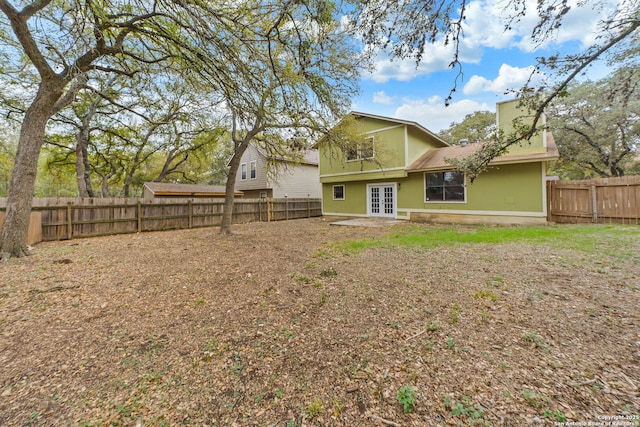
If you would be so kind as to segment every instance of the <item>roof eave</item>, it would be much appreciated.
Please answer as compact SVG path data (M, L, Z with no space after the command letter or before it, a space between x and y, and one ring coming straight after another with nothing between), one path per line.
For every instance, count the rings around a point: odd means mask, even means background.
M492 160L489 164L489 166L495 166L511 164L518 164L542 162L558 160L560 156L552 155L544 155L535 157L511 159L507 158L499 158ZM422 168L408 168L405 170L409 173L422 172L428 172L448 170L454 170L457 168L453 165L436 165L432 167Z

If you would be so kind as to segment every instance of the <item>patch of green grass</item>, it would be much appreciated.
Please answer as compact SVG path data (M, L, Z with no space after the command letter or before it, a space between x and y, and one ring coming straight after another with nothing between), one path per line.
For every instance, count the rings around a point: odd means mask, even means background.
M558 410L552 411L548 409L545 409L544 413L544 417L550 419L555 419L555 421L560 422L565 422L566 418L564 414Z
M457 400L447 395L444 400L445 409L446 408L451 411L452 416L466 419L468 425L474 425L489 426L491 425L489 421L485 419L484 408L478 404L474 405L470 403L470 399L465 395L461 399Z
M164 373L160 371L153 371L149 373L144 375L143 378L149 382L161 382L163 381Z
M219 341L217 338L211 338L206 344L202 345L201 346L204 352L212 353L214 352L218 349Z
M437 321L431 321L426 324L426 329L431 332L433 332L437 330L439 326L439 325Z
M498 298L492 291L488 290L482 290L474 293L474 298L479 299L485 299L493 301L498 301Z
M338 398L334 398L332 402L333 404L333 414L335 417L339 417L342 413L344 408L344 402Z
M234 375L239 377L243 375L245 371L246 367L246 362L242 356L240 354L236 353L233 357L233 362L231 368L232 372Z
M306 275L298 273L293 273L292 276L296 281L303 283L308 284L312 282L312 278Z
M545 345L542 339L539 335L534 332L527 332L522 335L522 339L527 342L533 343L537 346L542 346L544 347Z
M320 300L320 304L321 306L325 305L328 300L328 298L327 294L323 293L321 296Z
M316 417L321 414L325 410L323 402L318 398L316 398L312 403L307 406L306 411L310 419L311 418L312 419Z
M459 304L455 303L451 306L451 307L449 312L448 323L452 325L454 325L458 323L460 317L460 313L461 309Z
M545 404L546 400L543 396L537 393L530 390L524 389L521 393L526 402L535 408L539 408Z
M319 275L324 278L333 278L338 276L338 273L335 268L331 267L330 267L326 269L322 271L321 271Z
M448 335L446 343L448 348L453 350L455 347L455 342L453 338L449 336Z
M354 254L373 247L394 247L433 248L458 244L493 244L517 242L532 244L543 244L559 248L570 249L590 253L606 253L611 256L620 256L624 258L633 255L633 251L625 249L624 242L633 242L640 238L640 230L636 227L620 225L596 225L564 225L499 227L501 226L412 226L399 228L384 237L343 242L336 244L335 248L345 254Z

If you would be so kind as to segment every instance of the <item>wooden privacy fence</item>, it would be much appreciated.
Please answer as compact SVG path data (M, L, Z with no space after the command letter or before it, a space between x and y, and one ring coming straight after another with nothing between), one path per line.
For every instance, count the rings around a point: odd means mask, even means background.
M149 200L130 198L47 198L34 200L32 211L41 214L42 241L58 240L117 234L217 226L221 224L224 199L161 199ZM286 198L284 199L236 199L234 204L233 223L241 223L261 221L275 221L322 216L321 199L304 199ZM0 215L6 206L6 199L0 199Z
M594 179L593 180L547 181L548 220L561 223L613 223L640 224L640 176L628 176L628 177Z

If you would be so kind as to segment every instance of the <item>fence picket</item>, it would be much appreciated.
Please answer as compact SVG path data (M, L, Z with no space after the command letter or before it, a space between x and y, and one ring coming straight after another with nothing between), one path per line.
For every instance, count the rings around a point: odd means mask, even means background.
M110 199L94 198L42 198L33 200L33 212L40 212L42 220L42 241L70 239L103 235L216 226L220 225L224 203L224 199L180 199L176 198L148 200L133 198L114 198ZM322 215L320 199L269 199L265 201L260 199L237 199L234 204L233 223L239 223L315 217ZM6 210L6 199L0 199L0 211ZM266 215L261 214L266 207Z
M637 200L640 192L640 176L626 176L614 178L601 178L589 180L551 181L547 182L548 212L548 220L553 222L566 223L639 223L640 215L640 205Z

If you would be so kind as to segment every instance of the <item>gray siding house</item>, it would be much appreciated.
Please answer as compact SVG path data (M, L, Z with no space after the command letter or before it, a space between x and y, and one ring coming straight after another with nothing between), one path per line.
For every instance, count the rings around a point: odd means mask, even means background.
M250 144L242 157L236 180L235 189L242 192L245 198L260 198L264 197L273 198L321 198L321 187L318 170L318 150L307 150L300 152L299 159L295 160L278 157L270 156L254 144Z

